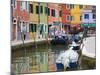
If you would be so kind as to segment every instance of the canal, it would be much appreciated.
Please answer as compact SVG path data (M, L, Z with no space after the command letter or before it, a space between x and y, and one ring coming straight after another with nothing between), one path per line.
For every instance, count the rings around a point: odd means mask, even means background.
M45 72L55 72L56 70L56 65L55 63L58 56L58 55L68 49L68 46L66 45L60 45L52 46L47 44L43 44L41 45L36 46L38 47L32 46L26 47L25 50L23 48L17 49L19 50L15 49L17 50L12 50L12 54L11 56L12 60L11 60L14 67L14 72L17 73L38 73L42 72L40 73ZM84 69L82 70L89 69L95 69L95 61L94 59L86 60L87 59L85 56L85 59L82 59L82 68L78 70ZM92 68L91 66L92 63Z

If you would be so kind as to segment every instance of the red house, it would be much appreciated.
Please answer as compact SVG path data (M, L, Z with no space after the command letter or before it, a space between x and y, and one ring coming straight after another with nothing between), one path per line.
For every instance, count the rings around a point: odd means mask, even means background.
M49 28L50 37L52 34L50 33L53 33L54 36L54 33L57 29L61 29L61 25L62 27L61 22L61 15L60 17L61 8L60 4L51 3L49 4L48 5L48 22L49 26L50 26L54 27L51 29ZM53 31L53 32L52 32L52 31Z
M13 35L12 40L21 40L22 38L21 39L21 34L22 32L22 36L24 40L27 39L28 39L29 27L29 2L25 1L13 0L12 3L12 17L13 15L12 22L13 20L12 25L12 37Z
M48 4L48 12L49 10L48 17L48 22L49 24L53 24L53 22L58 22L58 17L59 13L58 8L59 10L58 5L58 4L57 4L52 3Z

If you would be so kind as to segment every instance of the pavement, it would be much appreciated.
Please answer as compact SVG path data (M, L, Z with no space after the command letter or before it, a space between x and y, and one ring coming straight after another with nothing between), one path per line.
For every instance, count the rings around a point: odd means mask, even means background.
M96 37L89 37L83 40L83 45L82 54L89 57L94 58L96 58Z
M38 39L34 40L32 39L30 40L24 40L25 45L26 44L31 43L35 41L36 42L46 41L47 39ZM15 40L11 42L11 46L14 46L23 44L23 41L21 40L17 41ZM47 38L49 39L47 40L51 40L51 38Z

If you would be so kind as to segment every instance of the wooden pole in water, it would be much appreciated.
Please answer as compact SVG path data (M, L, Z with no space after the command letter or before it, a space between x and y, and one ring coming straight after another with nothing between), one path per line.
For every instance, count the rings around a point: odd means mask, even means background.
M24 57L23 55L24 59L23 57L23 63L19 70L20 71L24 65L26 61L26 50L24 41L23 32L21 32L21 29L19 25L20 23L20 17L18 17L18 22L17 20L18 25L18 27L21 37L22 42L22 46L24 49ZM18 73L19 73L19 72L18 71Z
M47 32L47 34L46 34L46 40L47 40L48 48L49 48L49 46L51 46L50 40L48 40L48 35L49 33ZM47 3L47 25L48 25L48 16L50 15L48 13L50 13L50 11L48 10L48 3ZM49 29L49 28L46 28ZM48 31L50 31L48 30ZM48 27L48 26L47 26Z
M79 51L79 60L78 60L78 63L79 63L79 69L82 69L82 66L81 66L82 65L82 50L84 45L83 43L83 40L85 36L85 32L83 32L83 35L80 42L80 46L82 45L82 48L80 49L80 51ZM82 44L83 44L83 45Z

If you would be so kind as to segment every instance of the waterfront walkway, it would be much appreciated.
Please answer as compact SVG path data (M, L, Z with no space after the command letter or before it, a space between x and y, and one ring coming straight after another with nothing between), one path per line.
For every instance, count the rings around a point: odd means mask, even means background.
M24 40L24 44L26 44L36 42L40 42L49 41L53 39L51 38L47 38L49 39L39 39L33 40L35 39L28 40ZM11 42L11 46L14 46L23 44L23 41L22 40L16 41L17 40Z

